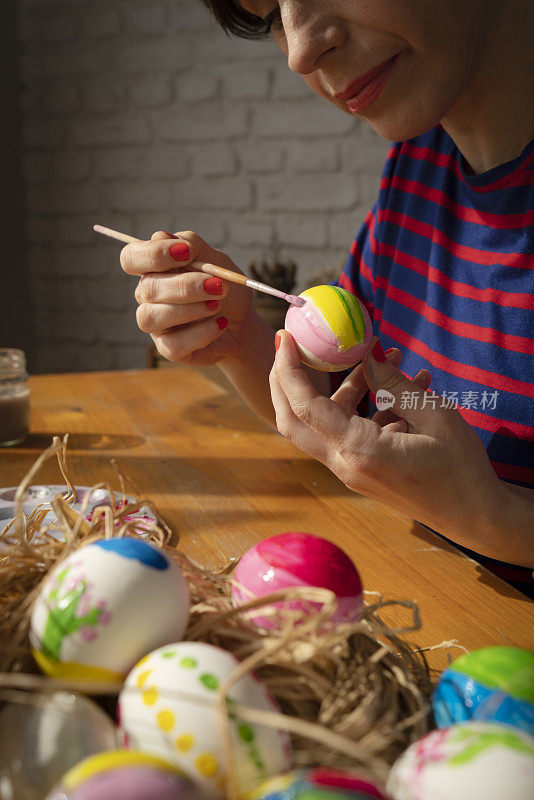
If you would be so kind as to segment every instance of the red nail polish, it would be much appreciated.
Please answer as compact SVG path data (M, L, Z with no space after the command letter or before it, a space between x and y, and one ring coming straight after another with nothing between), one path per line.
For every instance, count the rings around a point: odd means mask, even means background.
M387 355L392 352L395 348L391 347L393 348L390 348L385 351L386 355Z
M275 352L276 350L277 352L281 342L281 337L279 333L276 333L275 336L274 342L275 348Z
M228 319L224 317L221 317L217 318L216 322L220 330L221 329L222 330L226 328L228 324Z
M188 244L181 242L174 245L173 244L169 250L169 253L173 259L180 262L189 260L190 256L190 248Z
M205 292L209 294L216 295L221 295L223 287L221 279L216 277L208 277L204 282L203 287Z
M375 344L372 349L372 356L377 362L382 363L387 360L382 347L378 338Z
M218 308L220 303L218 300L207 300L209 301L205 301L205 305L208 309L213 310Z

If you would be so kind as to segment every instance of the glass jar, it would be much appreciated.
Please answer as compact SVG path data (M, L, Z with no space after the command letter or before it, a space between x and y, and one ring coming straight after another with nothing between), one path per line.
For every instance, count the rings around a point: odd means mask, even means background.
M8 446L17 444L23 441L29 431L30 411L30 390L27 383L28 379L25 354L22 350L0 348L0 446Z

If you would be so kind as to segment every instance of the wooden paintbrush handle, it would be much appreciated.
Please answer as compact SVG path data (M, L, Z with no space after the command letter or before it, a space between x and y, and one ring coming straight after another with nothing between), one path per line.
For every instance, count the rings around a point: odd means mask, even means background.
M237 284L246 285L247 279L245 275L210 263L198 261L194 261L189 265L191 269L197 269L211 275Z

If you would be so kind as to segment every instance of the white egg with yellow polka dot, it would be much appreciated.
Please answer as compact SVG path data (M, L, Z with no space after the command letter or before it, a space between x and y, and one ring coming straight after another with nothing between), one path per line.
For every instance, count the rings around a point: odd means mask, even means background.
M216 704L218 689L235 670L239 663L233 655L222 649L209 644L197 642L181 642L156 649L140 661L129 674L119 699L119 721L129 747L157 755L173 762L213 797L224 797L227 778L218 709ZM288 769L290 764L290 746L287 734L270 727L245 722L232 713L232 704L236 703L268 711L279 711L277 704L260 681L248 673L233 684L227 696L234 767L240 793L249 792L264 779Z

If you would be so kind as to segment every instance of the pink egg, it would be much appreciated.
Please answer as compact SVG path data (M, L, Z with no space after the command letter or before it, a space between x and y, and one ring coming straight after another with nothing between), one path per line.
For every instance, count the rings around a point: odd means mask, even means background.
M331 620L336 623L357 621L360 617L363 603L361 581L357 570L350 558L336 545L325 539L301 532L287 532L264 540L247 551L238 563L234 575L235 582L232 586L232 599L235 606L289 587L311 586L329 589L336 595L338 606ZM321 604L294 600L287 604L282 603L272 604L279 608L288 607L301 609L305 607L320 608ZM272 629L276 623L274 617L259 615L252 619L258 625Z
M293 336L301 359L305 364L322 371L340 371L350 368L363 359L369 347L373 333L372 322L364 305L349 291L341 287L329 285L314 286L299 295L306 301L303 306L291 305L286 313L285 328Z

